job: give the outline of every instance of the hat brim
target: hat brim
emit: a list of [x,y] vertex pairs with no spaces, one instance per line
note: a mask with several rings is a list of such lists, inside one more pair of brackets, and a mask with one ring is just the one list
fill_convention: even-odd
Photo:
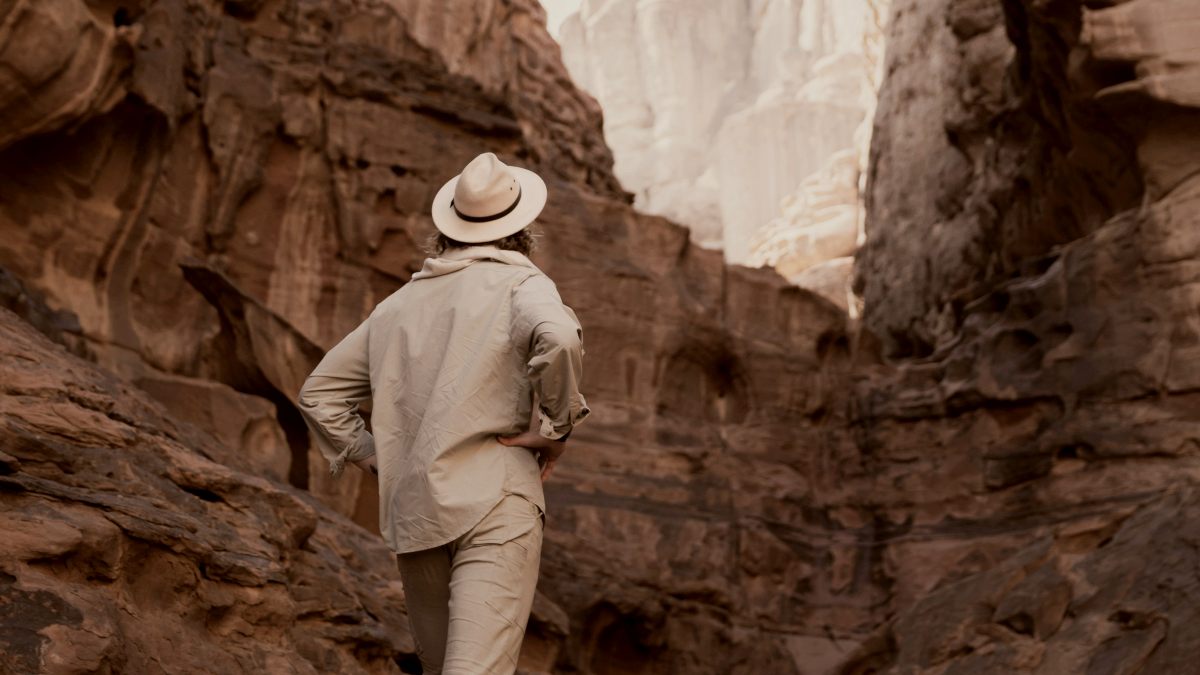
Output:
[[520,184],[520,201],[512,211],[498,219],[482,222],[465,221],[457,215],[451,205],[460,176],[455,176],[440,188],[433,201],[432,214],[435,227],[450,239],[465,243],[480,243],[500,239],[519,231],[534,221],[544,208],[547,198],[547,188],[542,178],[533,172],[519,167],[509,166],[509,170]]

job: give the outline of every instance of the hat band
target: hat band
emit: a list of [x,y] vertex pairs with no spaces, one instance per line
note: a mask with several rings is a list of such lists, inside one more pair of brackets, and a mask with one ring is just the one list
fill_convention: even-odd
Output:
[[465,214],[456,208],[452,199],[450,206],[455,214],[460,218],[468,222],[487,222],[499,219],[509,214],[516,208],[520,201],[521,197],[521,192],[518,188],[518,194],[512,204],[502,211],[492,215],[479,217]]

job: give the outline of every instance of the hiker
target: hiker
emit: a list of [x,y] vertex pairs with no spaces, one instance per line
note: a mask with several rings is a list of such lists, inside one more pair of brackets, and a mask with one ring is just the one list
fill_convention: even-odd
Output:
[[[574,427],[590,413],[580,387],[582,372],[582,330],[574,311],[563,303],[553,282],[528,259],[535,240],[528,228],[546,205],[546,183],[532,171],[505,165],[491,152],[477,157],[437,192],[431,211],[437,235],[431,256],[411,281],[378,304],[367,319],[327,353],[303,385],[299,404],[320,452],[330,461],[332,475],[340,475],[346,461],[379,475],[381,536],[396,554],[412,630],[424,672],[465,675],[514,673],[534,596],[545,524],[543,481],[548,478]],[[357,403],[371,399],[371,433],[357,412]]]

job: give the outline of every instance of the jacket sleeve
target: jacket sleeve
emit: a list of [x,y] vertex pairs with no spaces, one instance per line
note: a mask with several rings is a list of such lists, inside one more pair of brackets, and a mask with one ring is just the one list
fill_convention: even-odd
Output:
[[519,284],[513,290],[513,327],[515,340],[529,342],[529,357],[526,372],[538,400],[539,433],[544,437],[557,440],[569,434],[590,412],[581,390],[583,346],[581,326],[573,310],[563,303],[553,282],[546,275],[534,274]]
[[328,352],[305,381],[299,394],[299,408],[319,451],[330,463],[331,476],[340,476],[346,461],[366,460],[375,454],[374,440],[358,411],[358,404],[371,397],[370,373],[368,363],[368,339],[370,319],[367,319]]

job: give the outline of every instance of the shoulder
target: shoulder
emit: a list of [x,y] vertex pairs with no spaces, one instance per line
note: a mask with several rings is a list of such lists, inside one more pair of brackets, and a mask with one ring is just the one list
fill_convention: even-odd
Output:
[[381,315],[396,311],[404,302],[406,297],[412,293],[412,289],[413,281],[409,281],[378,302],[369,314],[369,319]]
[[513,293],[517,294],[550,295],[555,299],[561,301],[556,284],[550,277],[540,270],[536,269],[523,268],[522,272],[514,277]]

